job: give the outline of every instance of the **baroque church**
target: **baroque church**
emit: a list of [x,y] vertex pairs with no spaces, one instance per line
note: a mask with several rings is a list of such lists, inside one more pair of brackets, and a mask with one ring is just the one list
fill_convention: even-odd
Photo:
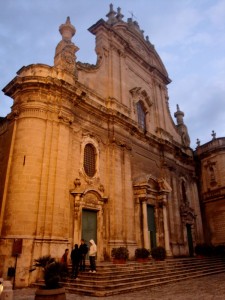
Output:
[[94,239],[98,247],[97,261],[110,261],[112,247],[127,246],[132,260],[136,248],[143,247],[150,249],[156,246],[163,246],[166,250],[167,257],[193,256],[195,244],[204,242],[203,227],[199,195],[199,177],[196,173],[196,158],[200,158],[201,145],[195,154],[190,147],[188,131],[183,119],[184,115],[178,105],[175,113],[176,125],[172,118],[169,107],[168,85],[171,81],[163,63],[148,37],[144,35],[137,22],[129,18],[126,22],[119,7],[115,12],[111,4],[105,20],[101,19],[88,29],[96,38],[97,63],[93,65],[76,61],[76,52],[80,49],[71,41],[76,31],[69,18],[58,28],[62,38],[55,49],[54,66],[39,63],[21,67],[16,76],[2,91],[14,100],[10,113],[0,120],[0,269],[4,278],[9,266],[14,266],[16,258],[18,276],[16,282],[17,287],[27,286],[33,279],[29,269],[34,259],[47,254],[60,258],[66,247],[70,249],[83,238],[87,241]]

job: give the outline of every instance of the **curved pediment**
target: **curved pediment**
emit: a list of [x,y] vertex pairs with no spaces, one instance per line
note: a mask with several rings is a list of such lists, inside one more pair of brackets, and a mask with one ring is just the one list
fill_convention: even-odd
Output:
[[142,174],[134,179],[133,181],[133,185],[137,187],[140,186],[138,187],[144,186],[152,190],[169,193],[173,190],[172,189],[171,187],[165,179],[166,178],[156,178],[151,174]]
[[[110,43],[104,44],[103,48],[105,49],[109,46],[117,49],[119,54],[123,52],[130,55],[135,61],[138,60],[141,65],[152,72],[156,72],[164,81],[167,84],[171,82],[169,78],[165,67],[160,57],[156,51],[154,46],[149,40],[148,36],[144,37],[144,31],[140,29],[138,23],[130,18],[128,18],[127,22],[124,22],[121,17],[122,15],[118,14],[117,16],[110,16],[108,21],[100,20],[95,24],[89,28],[90,32],[98,36],[98,31],[101,35],[104,30],[110,37]],[[103,40],[99,41],[98,50],[101,43],[102,43],[106,36],[105,36]],[[115,12],[112,12],[106,16],[113,14],[115,15]]]
[[168,74],[164,65],[161,59],[155,49],[153,44],[151,44],[148,38],[149,37],[144,38],[143,31],[141,31],[137,23],[138,22],[135,22],[131,21],[127,23],[125,22],[121,22],[117,23],[113,26],[113,30],[118,34],[125,40],[127,45],[126,46],[130,52],[135,52],[135,54],[139,56],[154,69],[158,70],[158,71],[166,77],[167,77],[169,81]]
[[136,87],[130,90],[131,95],[132,93],[133,98],[137,100],[137,101],[141,100],[145,103],[146,103],[148,107],[151,107],[153,103],[150,98],[146,91],[140,87]]
[[133,185],[136,186],[145,186],[153,190],[159,190],[158,180],[152,175],[150,174],[143,174],[137,177],[133,180]]

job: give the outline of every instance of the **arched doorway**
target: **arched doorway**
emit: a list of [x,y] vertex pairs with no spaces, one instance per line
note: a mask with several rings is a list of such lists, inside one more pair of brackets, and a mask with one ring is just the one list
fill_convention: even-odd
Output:
[[155,219],[154,210],[154,206],[150,205],[147,205],[147,213],[148,227],[149,239],[149,243],[150,249],[156,247],[156,232]]
[[194,251],[193,242],[192,233],[191,224],[186,224],[187,236],[188,242],[189,254],[190,256],[194,256]]

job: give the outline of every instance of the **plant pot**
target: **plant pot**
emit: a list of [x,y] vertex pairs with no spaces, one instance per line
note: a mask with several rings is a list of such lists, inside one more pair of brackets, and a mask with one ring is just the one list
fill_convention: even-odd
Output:
[[114,258],[113,261],[114,264],[126,264],[126,259],[120,258],[122,259],[118,259]]
[[65,288],[52,289],[48,290],[49,289],[42,289],[40,288],[36,290],[35,295],[35,300],[66,300],[66,295]]
[[197,255],[196,257],[200,259],[202,259],[206,256],[201,255]]
[[147,258],[136,258],[136,261],[140,263],[145,263],[149,261],[149,259]]

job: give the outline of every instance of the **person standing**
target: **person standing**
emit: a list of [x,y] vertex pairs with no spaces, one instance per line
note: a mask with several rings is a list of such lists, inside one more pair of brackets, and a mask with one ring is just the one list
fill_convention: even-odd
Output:
[[71,252],[72,269],[72,278],[75,278],[76,279],[78,275],[79,269],[79,265],[81,257],[80,252],[78,246],[78,244],[76,244],[75,243],[74,248]]
[[80,271],[85,271],[86,265],[85,266],[86,255],[88,251],[88,247],[87,244],[86,244],[84,239],[81,239],[81,243],[79,247],[79,251],[81,256],[80,259]]
[[92,238],[89,242],[90,244],[89,256],[90,264],[90,271],[88,272],[91,272],[96,273],[96,258],[97,250],[97,246]]
[[68,259],[69,249],[65,249],[65,251],[62,257],[61,258],[61,263],[63,264],[63,268],[65,273],[68,274]]

